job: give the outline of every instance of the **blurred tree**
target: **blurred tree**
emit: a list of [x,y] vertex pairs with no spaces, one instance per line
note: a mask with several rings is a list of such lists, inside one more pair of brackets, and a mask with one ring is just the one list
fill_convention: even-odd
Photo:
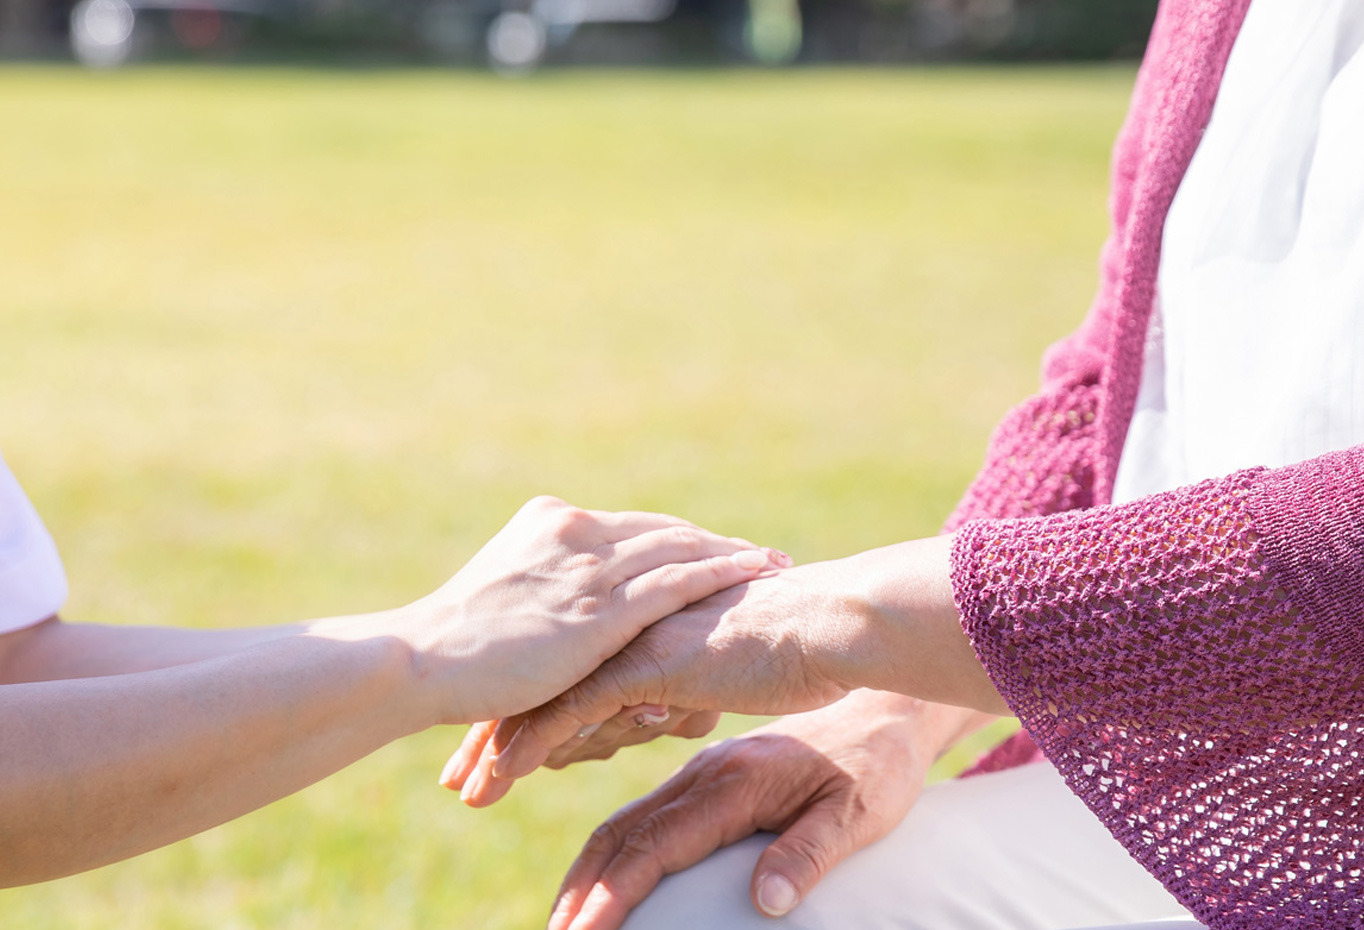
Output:
[[[580,30],[547,29],[549,62],[663,64],[682,61],[841,62],[893,62],[987,58],[1001,60],[1133,57],[1142,52],[1159,0],[752,0],[676,0],[672,15],[659,24],[591,24]],[[188,54],[182,30],[163,24],[167,11],[188,1],[205,14],[246,7],[271,14],[252,26],[251,43],[266,54],[331,59],[357,55],[386,55],[398,59],[424,56],[445,61],[482,62],[488,26],[502,13],[572,8],[576,0],[129,0],[140,9],[149,10],[147,30],[159,40],[146,43],[150,54]],[[0,0],[0,57],[61,53],[73,0]]]
[[1098,59],[1141,54],[1159,2],[1156,0],[970,0],[800,0],[805,40],[802,57],[811,61],[895,61],[943,58],[1065,58]]
[[30,53],[41,44],[44,6],[43,0],[0,0],[0,53],[8,55],[21,55]]
[[1017,23],[1011,35],[997,47],[1008,57],[1101,59],[1115,57],[1136,57],[1144,50],[1146,39],[1155,18],[1158,0],[1106,0],[1102,4],[1089,0],[1021,0],[1017,4]]

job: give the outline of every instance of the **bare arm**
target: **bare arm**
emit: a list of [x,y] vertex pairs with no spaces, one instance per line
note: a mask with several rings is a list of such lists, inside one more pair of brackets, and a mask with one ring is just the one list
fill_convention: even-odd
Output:
[[217,825],[291,793],[347,765],[392,740],[436,721],[432,700],[415,700],[410,651],[395,639],[336,640],[312,634],[282,639],[217,659],[129,675],[13,685],[0,689],[0,856],[0,885],[9,886],[51,879],[126,858]]
[[0,683],[8,684],[96,677],[150,671],[221,657],[241,650],[304,632],[308,627],[304,624],[223,629],[201,629],[143,626],[113,626],[66,622],[55,616],[32,627],[0,636]]
[[651,622],[713,592],[755,576],[769,561],[749,544],[712,535],[669,516],[586,512],[548,498],[531,502],[452,579],[431,595],[395,611],[217,635],[143,628],[130,630],[125,644],[119,628],[68,626],[51,619],[28,631],[0,638],[0,659],[11,678],[0,686],[0,887],[51,879],[140,853],[231,819],[310,784],[396,738],[436,724],[461,723],[518,712],[548,699],[592,670]]

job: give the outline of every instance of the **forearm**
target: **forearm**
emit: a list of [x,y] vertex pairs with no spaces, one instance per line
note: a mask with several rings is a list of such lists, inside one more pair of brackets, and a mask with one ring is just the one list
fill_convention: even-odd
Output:
[[212,659],[303,632],[307,627],[303,624],[225,629],[119,626],[64,622],[55,616],[32,627],[0,636],[0,684],[49,681],[145,672]]
[[398,610],[287,627],[221,633],[67,626],[52,619],[25,633],[0,638],[0,668],[10,681],[0,685],[0,886],[45,880],[130,856],[216,825],[304,787],[398,737],[430,726],[510,716],[541,704],[585,676],[657,619],[781,565],[767,554],[662,514],[585,512],[553,498],[529,502],[464,568],[432,594]]
[[950,558],[953,536],[947,535],[887,546],[832,563],[830,579],[840,621],[831,627],[835,635],[822,644],[822,652],[829,658],[820,673],[848,688],[869,688],[913,696],[925,701],[958,706],[997,715],[1010,714],[977,657],[963,629],[953,595]]
[[338,639],[316,634],[288,637],[218,658],[156,671],[80,680],[0,686],[0,883],[7,886],[51,879],[125,858],[207,829],[289,794],[341,768],[397,738],[433,722],[412,692],[410,653],[399,642],[381,637]]

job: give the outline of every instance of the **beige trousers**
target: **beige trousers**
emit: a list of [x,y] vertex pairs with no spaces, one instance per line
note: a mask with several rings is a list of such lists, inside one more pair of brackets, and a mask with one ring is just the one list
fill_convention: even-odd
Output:
[[721,850],[693,868],[664,879],[652,896],[633,913],[625,930],[1075,930],[1081,928],[1136,930],[1201,930],[1201,926],[1134,860],[1070,791],[1050,764],[1040,764],[931,786],[901,825],[885,838],[842,862],[789,916],[776,920],[759,915],[750,903],[748,891],[753,865],[773,835],[763,833]]

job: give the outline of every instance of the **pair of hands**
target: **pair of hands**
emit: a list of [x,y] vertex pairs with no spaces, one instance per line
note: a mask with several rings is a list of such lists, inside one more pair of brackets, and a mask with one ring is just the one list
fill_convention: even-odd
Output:
[[[874,550],[845,559],[766,573],[693,604],[648,627],[574,687],[534,710],[477,726],[446,769],[442,783],[461,787],[463,799],[477,806],[493,802],[516,780],[556,757],[577,752],[572,746],[611,720],[618,740],[622,723],[654,724],[685,707],[686,713],[728,711],[753,714],[792,714],[827,706],[855,689],[873,689],[997,713],[1008,711],[981,667],[962,629],[953,601],[949,568],[951,537],[937,537]],[[683,717],[676,725],[704,732],[706,718]]]
[[493,803],[534,767],[609,756],[619,747],[667,733],[695,737],[710,732],[721,709],[752,713],[796,713],[829,704],[856,688],[866,688],[823,710],[800,714],[707,749],[656,792],[617,814],[595,834],[567,877],[550,924],[551,930],[615,928],[660,879],[757,830],[785,831],[760,860],[751,883],[754,904],[769,915],[788,912],[835,862],[891,830],[917,799],[928,764],[963,731],[964,720],[988,721],[989,714],[915,700],[906,693],[999,712],[1004,708],[961,633],[946,572],[950,540],[934,539],[879,550],[849,559],[771,573],[718,593],[653,625],[569,692],[530,713],[475,725],[441,777],[474,807]]

